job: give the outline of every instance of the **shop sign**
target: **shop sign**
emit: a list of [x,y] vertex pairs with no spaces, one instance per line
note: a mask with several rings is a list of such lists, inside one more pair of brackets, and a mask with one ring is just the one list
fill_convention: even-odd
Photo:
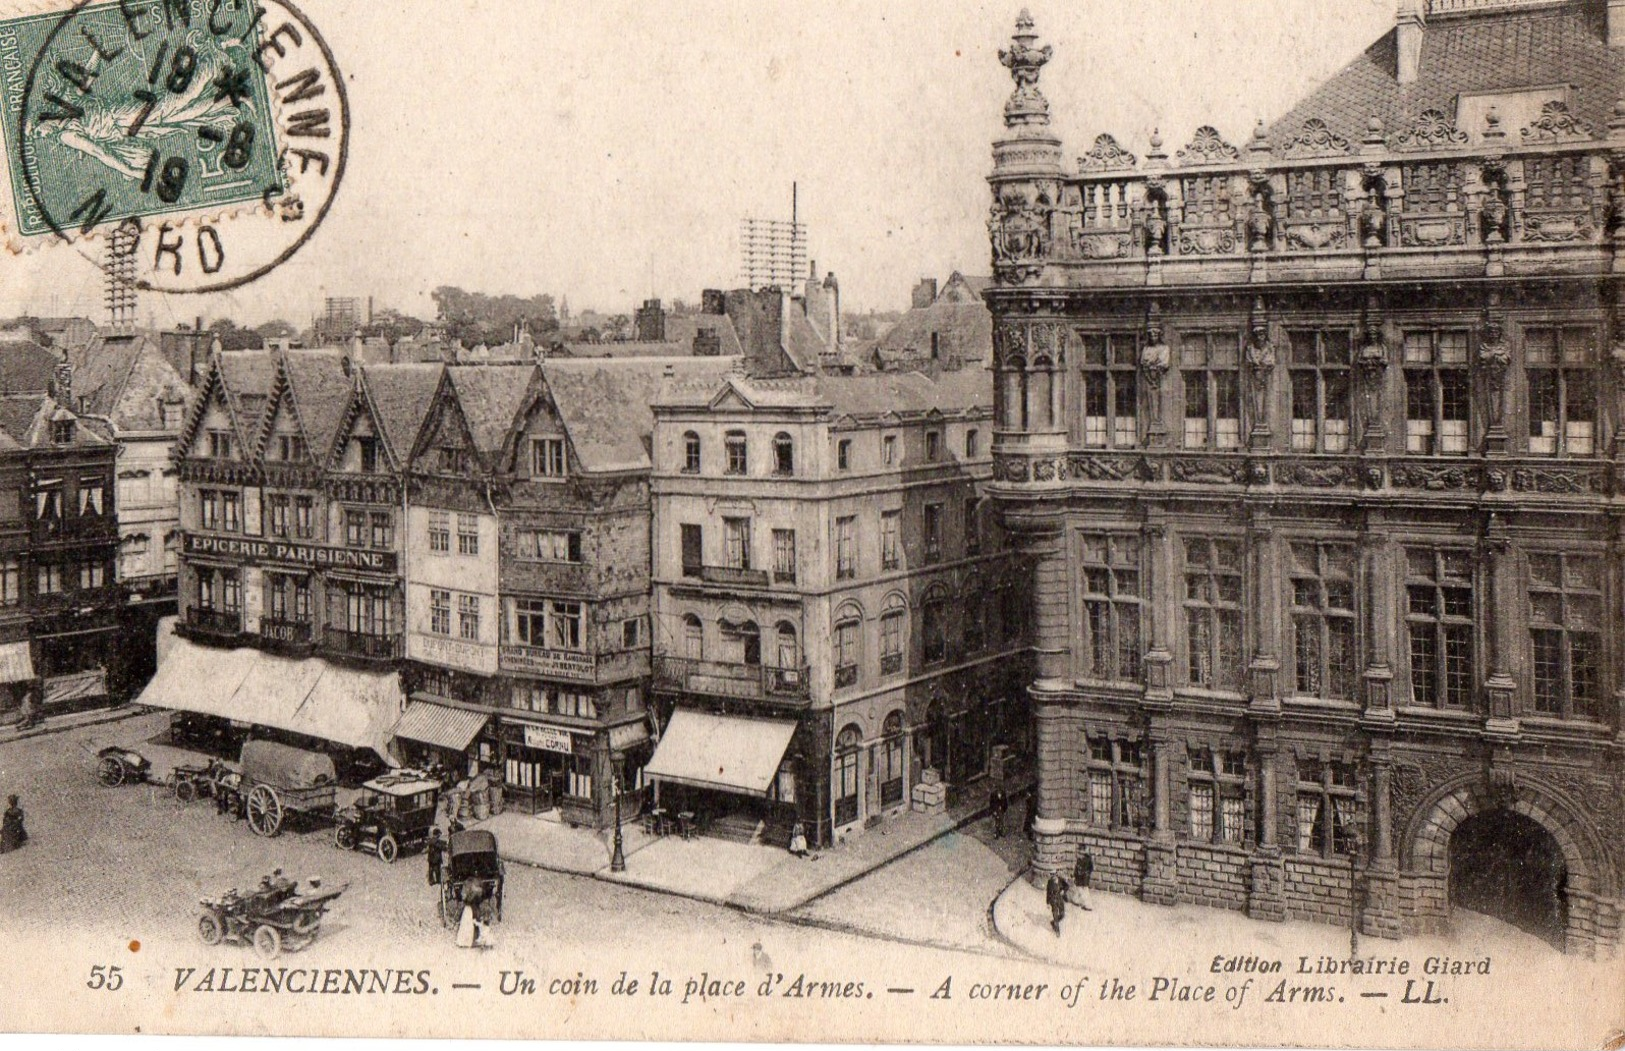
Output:
[[503,670],[521,672],[544,676],[592,682],[594,678],[596,661],[594,656],[589,654],[511,644],[500,647],[500,664]]
[[255,562],[278,562],[318,568],[335,568],[392,574],[396,572],[397,560],[395,552],[330,546],[272,538],[264,539],[250,537],[205,535],[186,533],[184,537],[184,553],[189,556],[226,557]]
[[567,731],[552,727],[525,724],[523,727],[524,743],[528,747],[554,752],[573,754],[573,736]]

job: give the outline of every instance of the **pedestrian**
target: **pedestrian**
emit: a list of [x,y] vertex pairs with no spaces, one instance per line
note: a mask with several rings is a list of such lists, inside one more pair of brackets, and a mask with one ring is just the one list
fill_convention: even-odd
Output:
[[809,850],[803,823],[799,820],[793,823],[788,849],[791,854],[801,858],[808,858]]
[[10,852],[21,848],[26,842],[28,838],[25,826],[25,817],[18,795],[13,794],[8,797],[8,806],[0,823],[0,853]]
[[1068,895],[1068,901],[1086,911],[1092,911],[1090,891],[1093,865],[1092,857],[1086,849],[1081,847],[1074,868],[1072,883]]
[[1046,888],[1046,900],[1051,912],[1051,926],[1057,936],[1061,934],[1061,924],[1065,914],[1067,898],[1067,883],[1058,871],[1050,875]]
[[442,866],[446,844],[438,827],[434,827],[431,831],[429,840],[426,847],[427,865],[427,878],[429,886],[438,885],[442,882]]
[[990,805],[993,822],[994,838],[999,839],[1003,837],[1005,821],[1009,806],[1008,796],[1002,784],[996,784],[993,788],[990,795]]

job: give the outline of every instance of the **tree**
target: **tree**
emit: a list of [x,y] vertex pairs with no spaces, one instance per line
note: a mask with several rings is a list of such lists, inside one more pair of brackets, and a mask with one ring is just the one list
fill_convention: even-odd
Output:
[[368,337],[382,337],[392,344],[404,338],[416,338],[424,331],[425,323],[419,319],[404,314],[392,308],[384,308],[375,312],[371,323],[363,327],[362,334]]
[[210,323],[205,330],[218,337],[222,350],[229,351],[260,349],[264,344],[258,330],[238,327],[232,320],[223,318]]
[[253,331],[260,337],[262,341],[295,337],[299,334],[295,326],[284,320],[276,319],[255,327]]
[[559,330],[557,310],[552,296],[544,294],[523,298],[511,295],[489,296],[483,293],[471,293],[452,286],[441,286],[430,294],[436,305],[438,319],[445,325],[447,337],[471,345],[479,343],[495,346],[515,339],[516,328],[530,332],[534,339]]

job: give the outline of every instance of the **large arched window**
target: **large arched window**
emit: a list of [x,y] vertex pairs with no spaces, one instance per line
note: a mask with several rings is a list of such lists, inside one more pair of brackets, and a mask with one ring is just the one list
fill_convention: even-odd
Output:
[[775,634],[777,666],[783,669],[798,669],[800,665],[800,648],[796,629],[794,625],[787,621],[782,621],[777,624]]
[[789,476],[794,474],[794,444],[791,435],[785,432],[779,432],[773,440],[774,460],[774,474],[778,476]]
[[701,455],[702,451],[701,440],[698,434],[692,431],[688,431],[683,435],[684,449],[684,457],[682,473],[689,474],[698,474],[701,470]]
[[879,755],[880,767],[879,776],[882,806],[892,806],[903,802],[906,773],[906,738],[904,734],[904,713],[900,710],[894,710],[885,717],[882,729],[882,741]]
[[684,655],[687,659],[698,660],[703,659],[703,626],[699,617],[693,614],[688,614],[683,617],[683,639]]
[[858,680],[858,670],[861,654],[862,615],[860,610],[851,604],[843,607],[836,614],[833,636],[833,653],[835,669],[835,686],[839,688],[854,685]]
[[962,628],[964,650],[968,654],[982,650],[986,640],[986,608],[983,579],[979,573],[969,573],[961,590]]
[[834,824],[838,826],[855,822],[859,816],[859,789],[861,782],[860,766],[862,733],[857,724],[849,724],[837,734],[832,773],[832,793],[834,809]]
[[726,659],[732,662],[749,666],[759,666],[762,662],[762,655],[760,631],[757,624],[753,621],[733,622],[723,619],[720,624],[723,639],[728,648]]
[[880,617],[880,646],[881,674],[886,675],[898,674],[904,670],[906,663],[905,657],[908,635],[906,623],[907,607],[903,596],[894,592],[885,600]]

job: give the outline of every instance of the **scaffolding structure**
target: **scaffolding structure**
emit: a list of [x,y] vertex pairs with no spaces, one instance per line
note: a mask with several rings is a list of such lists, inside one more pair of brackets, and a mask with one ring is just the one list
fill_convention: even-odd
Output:
[[789,290],[805,273],[807,266],[807,233],[805,224],[798,221],[798,189],[793,183],[791,216],[788,221],[750,218],[742,219],[740,231],[741,261],[741,277],[749,289],[756,290],[772,287]]
[[120,225],[111,232],[105,244],[102,268],[104,276],[104,303],[110,328],[117,333],[131,331],[137,323],[139,305],[135,253],[140,235],[139,229],[128,223]]

